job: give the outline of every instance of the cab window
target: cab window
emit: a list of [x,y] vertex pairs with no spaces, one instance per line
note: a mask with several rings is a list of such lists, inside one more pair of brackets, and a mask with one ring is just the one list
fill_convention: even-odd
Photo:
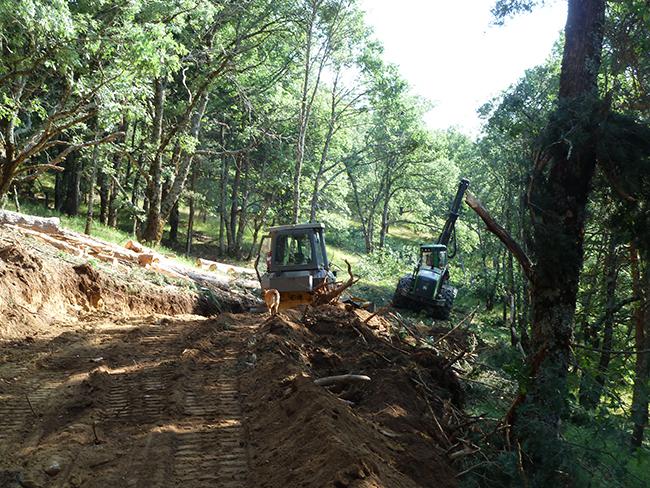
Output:
[[313,258],[311,245],[308,234],[291,234],[278,236],[276,240],[276,249],[274,255],[274,263],[283,266],[293,266],[306,265],[313,262]]
[[437,265],[436,260],[436,255],[430,251],[423,251],[422,256],[422,262],[425,266],[429,267],[433,267]]
[[322,267],[325,261],[323,254],[323,250],[324,246],[323,246],[320,234],[317,231],[314,235],[314,242],[316,258],[317,264]]

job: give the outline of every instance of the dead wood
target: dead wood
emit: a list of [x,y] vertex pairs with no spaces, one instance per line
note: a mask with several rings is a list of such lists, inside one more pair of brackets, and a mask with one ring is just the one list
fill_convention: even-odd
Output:
[[453,460],[470,455],[474,454],[481,450],[478,448],[473,448],[468,446],[463,449],[460,450],[449,454],[449,459]]
[[346,259],[345,261],[349,277],[347,281],[336,286],[330,291],[325,291],[321,293],[316,293],[314,299],[314,305],[322,305],[330,303],[334,301],[348,288],[357,282],[358,282],[359,278],[355,278],[352,272],[351,265]]
[[21,214],[20,213],[4,210],[0,210],[0,224],[9,225],[13,225],[31,229],[43,232],[55,233],[60,231],[60,219],[56,217],[47,218]]
[[442,336],[435,340],[431,345],[434,346],[441,342],[445,339],[462,325],[469,319],[469,325],[474,317],[474,316],[478,310],[479,306],[477,306],[468,314],[457,324],[451,329]]
[[465,202],[476,212],[486,225],[487,229],[499,238],[499,239],[518,261],[527,279],[532,282],[534,274],[534,265],[528,256],[521,247],[503,227],[494,220],[487,210],[475,196],[468,190],[465,195]]
[[160,263],[160,257],[152,253],[144,253],[138,255],[138,261],[139,265],[145,267],[150,266],[155,263]]
[[392,308],[392,302],[388,305],[380,308],[366,318],[363,322],[367,325],[371,319],[375,317],[384,313]]
[[420,369],[415,369],[416,375],[417,373],[418,380],[413,379],[416,383],[420,385],[423,389],[422,396],[427,406],[429,412],[432,417],[437,428],[441,435],[440,440],[444,440],[448,447],[451,443],[451,442],[445,431],[439,421],[428,398],[427,393],[429,389],[423,379],[419,370]]
[[318,386],[327,386],[340,383],[366,382],[371,381],[371,377],[364,375],[347,374],[343,375],[325,377],[314,380],[314,384]]
[[84,254],[84,250],[67,243],[48,234],[29,228],[25,228],[11,224],[5,224],[7,227],[20,232],[26,235],[29,235],[40,239],[61,250],[66,251],[75,255],[80,256]]
[[217,268],[216,263],[205,259],[200,258],[196,258],[196,266],[201,269],[204,269],[210,271],[217,271]]
[[137,253],[143,253],[145,249],[143,245],[136,241],[132,240],[128,240],[124,246],[125,248],[133,251]]
[[391,312],[389,314],[393,319],[397,321],[399,325],[403,327],[416,341],[416,343],[425,343],[425,341],[421,334],[417,331],[413,329],[402,320],[395,314]]

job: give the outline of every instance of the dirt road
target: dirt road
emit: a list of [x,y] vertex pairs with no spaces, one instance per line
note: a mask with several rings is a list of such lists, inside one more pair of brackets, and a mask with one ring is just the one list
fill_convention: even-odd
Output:
[[116,321],[111,316],[90,318],[51,341],[41,342],[26,340],[5,345],[0,377],[0,461],[4,471],[0,486],[177,487],[214,486],[232,488],[247,486],[248,455],[238,378],[247,365],[240,360],[241,347],[251,334],[257,317],[239,319],[237,327],[224,326],[229,317],[225,314],[222,321],[193,317],[175,318],[133,317]]

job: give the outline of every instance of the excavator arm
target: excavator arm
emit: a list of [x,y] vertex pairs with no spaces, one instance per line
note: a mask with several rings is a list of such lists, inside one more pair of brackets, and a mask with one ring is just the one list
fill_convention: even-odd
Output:
[[459,184],[457,192],[451,206],[449,214],[439,238],[437,244],[439,244],[447,246],[453,234],[456,221],[459,215],[460,206],[461,206],[464,195],[470,183],[469,179],[463,178]]

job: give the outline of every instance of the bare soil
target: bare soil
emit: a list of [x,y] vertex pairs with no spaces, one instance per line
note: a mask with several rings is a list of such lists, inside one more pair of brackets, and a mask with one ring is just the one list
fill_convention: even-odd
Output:
[[[454,448],[452,420],[464,400],[462,390],[448,361],[431,351],[417,351],[402,343],[391,343],[380,335],[381,318],[365,325],[362,314],[335,305],[288,311],[270,319],[266,314],[232,313],[246,308],[240,297],[228,297],[225,290],[205,294],[176,283],[155,283],[150,277],[125,273],[116,274],[32,243],[12,242],[0,231],[0,487],[334,487],[456,487],[455,473],[447,453]],[[323,388],[314,384],[315,378],[346,373],[367,374],[372,381]]]

